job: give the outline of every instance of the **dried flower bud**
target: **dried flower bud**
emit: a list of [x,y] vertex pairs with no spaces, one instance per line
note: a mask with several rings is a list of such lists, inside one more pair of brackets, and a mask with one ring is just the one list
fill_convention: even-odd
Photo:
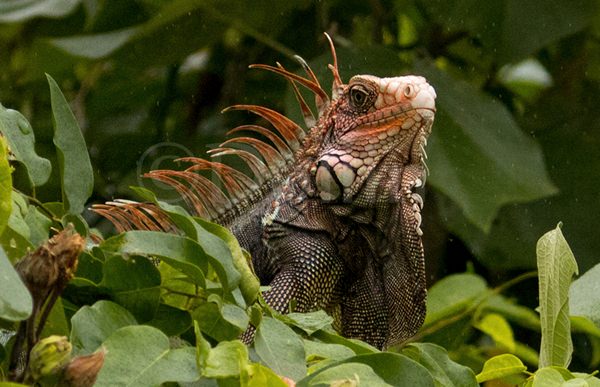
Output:
[[72,347],[66,337],[53,335],[39,341],[31,350],[29,368],[31,377],[36,381],[43,377],[58,375],[69,361],[71,353]]
[[71,387],[92,387],[103,365],[106,351],[103,347],[101,349],[92,354],[73,358],[67,366],[63,375],[63,379],[64,385]]

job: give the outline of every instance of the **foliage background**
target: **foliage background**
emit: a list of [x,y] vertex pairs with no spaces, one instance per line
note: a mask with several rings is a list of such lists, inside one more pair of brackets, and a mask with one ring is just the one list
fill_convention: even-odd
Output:
[[[438,112],[428,150],[430,171],[423,228],[431,282],[469,267],[493,285],[535,266],[535,241],[559,221],[583,272],[597,263],[600,246],[596,223],[600,209],[600,126],[597,104],[600,87],[600,19],[597,2],[581,0],[425,1],[270,1],[56,0],[21,2],[11,0],[0,3],[0,103],[23,113],[35,128],[37,152],[56,163],[46,72],[60,84],[83,131],[91,155],[94,174],[93,202],[132,196],[131,185],[160,188],[138,178],[143,171],[173,166],[172,158],[190,153],[201,155],[224,139],[227,129],[255,118],[241,113],[220,114],[221,109],[236,103],[260,103],[299,119],[299,113],[285,81],[267,73],[246,68],[250,63],[281,63],[289,69],[299,69],[292,55],[297,53],[307,60],[328,85],[325,64],[331,61],[322,31],[330,32],[336,42],[343,79],[359,73],[389,76],[411,73],[426,75],[438,92]],[[44,202],[59,200],[58,168],[45,185],[31,189],[24,167],[14,172],[14,185]],[[512,290],[522,303],[535,307],[536,281],[530,279]],[[87,222],[109,232],[109,226],[86,211]]]

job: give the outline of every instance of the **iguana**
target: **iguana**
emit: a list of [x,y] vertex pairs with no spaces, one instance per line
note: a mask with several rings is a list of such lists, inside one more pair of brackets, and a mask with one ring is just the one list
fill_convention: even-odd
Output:
[[[228,227],[252,256],[252,265],[262,284],[271,286],[263,295],[265,301],[278,312],[287,313],[291,305],[300,312],[323,308],[334,317],[336,329],[344,336],[361,339],[379,348],[384,348],[405,340],[415,334],[425,318],[426,286],[421,225],[422,197],[413,191],[425,183],[424,148],[434,120],[436,95],[434,89],[420,76],[381,78],[370,75],[356,75],[345,85],[339,76],[335,48],[328,35],[334,65],[329,65],[334,80],[330,99],[306,62],[297,56],[308,77],[301,77],[280,66],[252,65],[280,74],[290,82],[310,130],[306,134],[301,127],[281,114],[264,107],[252,105],[237,105],[225,110],[247,110],[267,120],[276,130],[254,125],[239,126],[229,132],[251,131],[265,136],[272,144],[252,137],[231,138],[212,151],[212,156],[238,155],[255,175],[255,180],[225,164],[189,157],[181,160],[192,164],[187,170],[152,170],[146,175],[176,188],[194,213]],[[95,210],[114,222],[119,231],[133,228],[171,230],[168,220],[154,205],[123,201],[94,206]],[[319,116],[314,116],[296,85],[302,85],[314,92]],[[197,172],[208,169],[216,173],[226,192]],[[257,155],[244,149],[229,147],[233,143],[242,143],[255,148]]]

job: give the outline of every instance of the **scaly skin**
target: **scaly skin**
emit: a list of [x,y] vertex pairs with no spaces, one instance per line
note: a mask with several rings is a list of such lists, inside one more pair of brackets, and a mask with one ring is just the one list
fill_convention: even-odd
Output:
[[[425,318],[426,285],[420,223],[423,200],[414,190],[425,183],[424,149],[435,115],[435,90],[420,76],[381,78],[369,75],[354,76],[347,85],[341,83],[337,70],[337,63],[330,67],[335,75],[331,101],[304,61],[300,60],[308,75],[306,79],[288,72],[283,67],[257,66],[281,74],[291,82],[308,121],[312,121],[308,107],[297,91],[296,82],[314,91],[320,117],[306,137],[300,127],[283,116],[266,108],[248,105],[236,106],[232,108],[252,111],[272,123],[281,136],[276,136],[264,128],[252,125],[239,127],[231,131],[250,130],[266,135],[276,148],[246,136],[230,140],[215,150],[217,156],[235,154],[245,160],[254,173],[259,183],[225,165],[196,158],[187,158],[193,165],[184,171],[151,171],[148,176],[174,186],[183,196],[195,213],[229,227],[245,249],[251,252],[254,270],[263,284],[271,287],[263,296],[268,304],[281,313],[288,313],[291,306],[302,312],[323,308],[335,318],[335,326],[344,336],[362,339],[381,349],[403,341],[415,334]],[[112,220],[119,230],[138,228],[170,231],[173,227],[154,205],[121,201],[93,207],[96,211]],[[227,196],[207,179],[198,175],[196,171],[210,168],[215,171],[226,187]],[[259,152],[265,162],[245,151],[222,146],[235,141],[249,144]],[[247,342],[252,341],[253,327],[242,338]]]
[[435,91],[422,77],[379,78],[371,76],[357,76],[352,79],[309,135],[298,157],[299,163],[264,216],[260,235],[266,247],[260,254],[252,254],[258,276],[272,286],[264,295],[266,302],[281,313],[287,312],[291,301],[295,299],[295,310],[303,312],[323,308],[335,315],[337,327],[345,336],[362,339],[378,347],[386,347],[411,337],[421,325],[425,316],[426,285],[420,227],[422,200],[412,189],[423,185],[424,175],[422,148],[430,131],[435,111]]

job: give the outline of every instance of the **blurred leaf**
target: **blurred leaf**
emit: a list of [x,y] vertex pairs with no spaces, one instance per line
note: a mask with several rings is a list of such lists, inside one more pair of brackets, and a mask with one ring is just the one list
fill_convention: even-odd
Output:
[[425,74],[436,90],[438,110],[428,150],[430,157],[428,164],[431,171],[431,183],[440,191],[452,199],[462,210],[467,219],[485,232],[489,232],[493,220],[502,206],[508,203],[531,201],[558,192],[548,177],[540,147],[536,142],[522,132],[507,109],[498,101],[480,92],[468,83],[454,79],[426,62],[419,62],[416,67]]
[[47,75],[51,96],[54,131],[54,142],[56,146],[60,172],[65,210],[69,213],[80,214],[83,210],[86,202],[93,190],[93,171],[84,139],[78,124],[61,90],[51,76]]
[[0,5],[0,22],[12,23],[25,21],[32,18],[39,17],[49,17],[56,18],[64,16],[70,13],[77,7],[81,0],[4,0]]
[[508,320],[527,328],[539,331],[540,329],[540,322],[539,315],[532,310],[526,307],[508,299],[500,294],[496,294],[486,299],[483,305],[484,310],[488,312],[492,312],[500,314]]
[[104,264],[103,273],[103,279],[100,285],[106,287],[110,292],[115,302],[124,307],[135,316],[136,320],[143,323],[148,321],[154,318],[159,305],[161,279],[160,274],[154,264],[146,257],[133,256],[126,259],[118,256],[108,258]]
[[[5,138],[0,134],[0,236],[9,222],[8,221],[12,211],[12,178],[11,174],[12,170],[8,162],[7,144]],[[0,109],[2,109],[1,104]]]
[[90,306],[84,306],[79,309],[71,319],[71,326],[70,341],[73,346],[73,355],[87,354],[96,351],[105,340],[120,328],[137,324],[137,322],[131,313],[119,305],[110,301],[101,300]]
[[463,365],[458,364],[450,359],[445,349],[434,344],[428,343],[412,343],[402,349],[402,353],[427,368],[435,382],[439,386],[455,386],[460,387],[477,386],[475,375],[471,369]]
[[[318,370],[298,382],[296,387],[312,386],[312,381],[322,373],[332,368],[337,367],[343,364],[363,364],[369,366],[385,383],[395,386],[412,386],[416,387],[427,386],[433,387],[435,384],[431,375],[427,369],[415,361],[406,356],[394,353],[386,352],[380,352],[378,353],[362,355],[351,357]],[[352,371],[353,368],[343,367],[344,373],[336,373],[336,377],[348,379],[352,379],[354,375]]]
[[495,56],[499,62],[504,63],[519,60],[560,39],[583,29],[589,24],[597,7],[593,1],[585,0],[570,1],[564,0],[557,1],[551,0],[509,0],[481,3],[475,0],[461,1],[429,2],[423,4],[428,8],[429,12],[449,30],[454,31],[469,30],[482,41],[487,51]]
[[191,239],[172,234],[150,231],[130,231],[110,238],[103,242],[100,246],[104,250],[131,255],[156,256],[187,275],[200,287],[205,288],[205,274],[208,269],[208,260],[206,255],[202,248],[195,242]]
[[23,220],[27,223],[30,233],[30,241],[33,246],[38,246],[48,239],[50,231],[52,224],[52,220],[34,206],[30,204],[27,208],[27,212],[25,215]]
[[427,305],[427,313],[424,326],[430,325],[436,322],[459,312],[469,306],[478,297],[482,296],[487,290],[487,286],[484,280],[478,275],[470,274],[456,274],[448,276],[437,282],[432,286],[428,292]]
[[62,38],[55,38],[48,41],[53,45],[73,55],[91,59],[97,59],[105,57],[111,54],[125,44],[138,32],[139,28],[134,27],[115,31],[91,35]]
[[527,367],[523,364],[519,358],[511,354],[503,354],[494,357],[486,361],[482,371],[477,376],[477,382],[480,383],[491,380],[504,378],[510,376],[520,374],[527,370]]
[[28,290],[21,280],[2,248],[0,248],[0,318],[11,321],[19,321],[27,319],[30,315],[32,311],[33,305],[31,296]]
[[532,387],[561,387],[565,385],[564,383],[572,377],[572,375],[565,377],[565,373],[571,374],[566,369],[560,370],[556,367],[545,367],[536,371],[532,379],[533,382]]
[[266,365],[280,375],[286,376],[294,380],[298,380],[306,375],[307,371],[305,363],[305,355],[303,343],[300,337],[295,334],[293,330],[283,323],[273,318],[268,317],[264,317],[260,325],[257,330],[254,345],[257,354],[264,363]]
[[138,386],[143,387],[160,385],[167,382],[192,382],[198,380],[199,376],[195,359],[195,351],[193,347],[187,347],[176,349],[170,349],[168,337],[158,330],[147,326],[130,326],[117,329],[103,344],[107,351],[104,364],[98,376],[95,387],[108,386]]
[[583,316],[591,320],[596,326],[600,328],[600,263],[586,272],[572,283],[569,290],[569,311],[572,316]]
[[570,362],[573,349],[570,329],[568,295],[573,275],[578,273],[577,263],[561,231],[560,223],[554,230],[550,231],[540,238],[537,245],[537,256],[539,279],[540,314],[542,337],[540,352],[540,368],[553,365],[562,367],[566,367]]
[[493,313],[485,315],[480,321],[475,324],[475,327],[490,336],[498,346],[509,351],[509,352],[514,353],[516,349],[516,345],[511,327],[505,319],[501,315]]
[[4,108],[0,103],[0,132],[6,137],[10,150],[14,155],[16,159],[24,165],[27,171],[30,180],[33,186],[39,186],[45,183],[48,179],[52,169],[50,161],[37,155],[35,148],[35,136],[32,128],[28,121],[22,114],[15,110]]

